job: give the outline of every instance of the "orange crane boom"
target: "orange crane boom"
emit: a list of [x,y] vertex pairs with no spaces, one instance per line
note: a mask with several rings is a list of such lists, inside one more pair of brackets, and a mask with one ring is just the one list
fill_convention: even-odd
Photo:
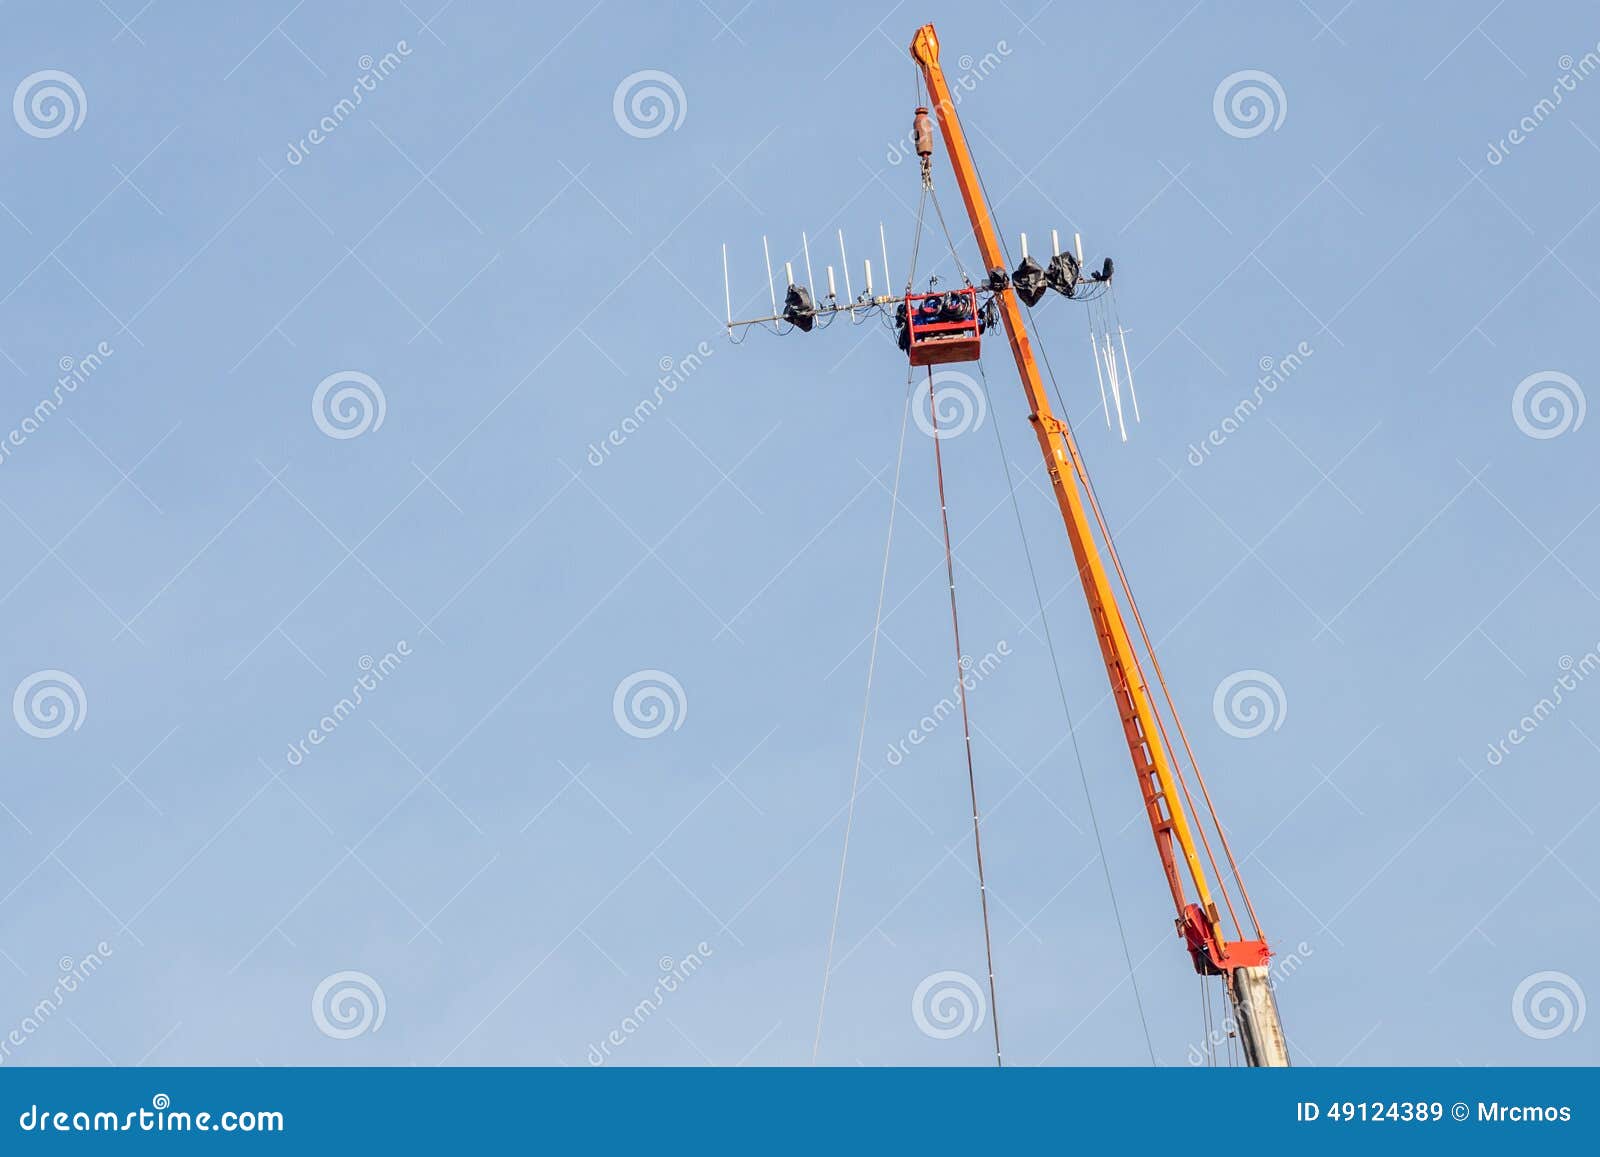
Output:
[[[1223,977],[1248,1064],[1264,1066],[1288,1065],[1288,1054],[1267,967],[1270,951],[1240,881],[1239,886],[1254,935],[1246,939],[1234,914],[1235,939],[1225,938],[1221,917],[1184,801],[1190,798],[1097,543],[1085,501],[1094,512],[1154,669],[1160,673],[1070,428],[1054,414],[1032,350],[1015,290],[1008,287],[995,295],[1071,547],[1162,866],[1177,912],[1176,926],[1201,974]],[[1007,262],[939,60],[939,42],[932,24],[919,28],[909,49],[923,74],[949,159],[986,269],[1005,269]],[[1238,872],[1219,824],[1216,828],[1237,882]],[[1231,912],[1232,904],[1219,871],[1218,885]],[[1185,737],[1183,743],[1198,782],[1198,770]],[[1181,736],[1181,726],[1167,696],[1169,712]],[[1213,868],[1209,841],[1200,834]]]

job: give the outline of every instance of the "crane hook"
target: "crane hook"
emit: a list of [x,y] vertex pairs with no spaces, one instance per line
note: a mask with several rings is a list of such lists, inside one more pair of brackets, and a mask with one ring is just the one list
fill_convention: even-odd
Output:
[[933,126],[928,107],[918,106],[915,111],[912,135],[915,149],[920,160],[923,188],[931,188],[931,157],[933,149]]

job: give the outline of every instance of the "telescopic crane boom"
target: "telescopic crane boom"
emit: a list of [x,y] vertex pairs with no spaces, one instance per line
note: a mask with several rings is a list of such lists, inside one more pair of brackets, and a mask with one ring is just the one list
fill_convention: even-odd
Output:
[[[1085,499],[1100,529],[1158,680],[1161,674],[1070,428],[1054,414],[1028,338],[1015,288],[1007,287],[994,295],[1030,409],[1029,416],[1045,460],[1079,574],[1156,845],[1177,912],[1176,926],[1201,974],[1222,976],[1248,1064],[1255,1066],[1288,1066],[1288,1053],[1266,965],[1270,954],[1220,825],[1213,822],[1247,912],[1253,938],[1245,938],[1203,828],[1201,840],[1234,923],[1235,938],[1228,940],[1184,801],[1193,803],[1097,544]],[[939,59],[939,41],[930,23],[917,31],[909,51],[922,72],[952,168],[986,269],[1004,270],[1007,263]],[[1211,803],[1168,694],[1168,712],[1181,739],[1208,809]]]

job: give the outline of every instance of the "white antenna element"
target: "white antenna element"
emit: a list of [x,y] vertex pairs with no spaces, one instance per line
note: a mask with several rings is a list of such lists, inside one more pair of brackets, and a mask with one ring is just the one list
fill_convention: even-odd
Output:
[[794,276],[791,262],[785,262],[785,268],[786,278],[789,286],[795,286]]
[[1026,261],[1028,257],[1027,233],[1021,233],[1020,238],[1021,254],[1022,260]]
[[815,285],[815,281],[812,269],[809,253],[809,248],[805,233],[803,231],[802,239],[807,275],[807,287],[810,288]]
[[1052,247],[1052,256],[1059,256],[1060,252],[1058,232],[1054,227],[1051,231]]
[[1118,333],[1122,346],[1124,362],[1127,373],[1130,396],[1133,405],[1136,422],[1141,421],[1137,399],[1135,391],[1130,361],[1128,355],[1125,332],[1119,323]]
[[[776,305],[775,292],[773,285],[773,272],[770,257],[770,251],[767,237],[763,234],[763,246],[769,285],[769,296],[771,303],[772,314],[775,318],[778,312]],[[775,330],[778,324],[774,322]]]
[[722,255],[724,271],[725,289],[725,305],[727,325],[731,334],[731,291],[729,283],[727,253],[727,247],[725,242],[722,246]]
[[[853,293],[849,278],[848,262],[841,228],[838,233],[841,255],[841,263],[846,289],[846,297],[853,303]],[[853,307],[851,313],[852,320],[856,317]]]
[[830,263],[826,268],[828,283],[828,290],[830,299],[837,297],[834,273],[834,269]]
[[1081,233],[1075,232],[1075,247],[1079,265],[1081,267],[1083,263],[1083,250],[1081,238]]
[[1103,355],[1106,359],[1106,367],[1111,386],[1113,399],[1117,413],[1119,431],[1123,442],[1128,440],[1123,414],[1120,395],[1120,385],[1113,348],[1109,334],[1105,334]]
[[889,271],[889,264],[887,256],[886,242],[883,224],[880,221],[880,242],[882,253],[882,263],[884,275],[884,283],[886,288],[890,287],[894,284]]
[[1110,420],[1109,407],[1107,401],[1104,378],[1102,372],[1101,361],[1097,342],[1091,327],[1090,335],[1092,356],[1094,360],[1106,424],[1109,430],[1111,425]]
[[872,269],[870,259],[864,259],[864,268],[866,283],[866,294],[869,299],[873,297],[873,292]]

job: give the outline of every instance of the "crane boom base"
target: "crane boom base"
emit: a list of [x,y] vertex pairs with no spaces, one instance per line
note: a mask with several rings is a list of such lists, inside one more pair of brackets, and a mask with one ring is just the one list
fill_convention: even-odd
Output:
[[1263,965],[1235,968],[1228,980],[1228,990],[1247,1064],[1253,1067],[1286,1067],[1290,1065],[1288,1049],[1270,980],[1269,969]]

